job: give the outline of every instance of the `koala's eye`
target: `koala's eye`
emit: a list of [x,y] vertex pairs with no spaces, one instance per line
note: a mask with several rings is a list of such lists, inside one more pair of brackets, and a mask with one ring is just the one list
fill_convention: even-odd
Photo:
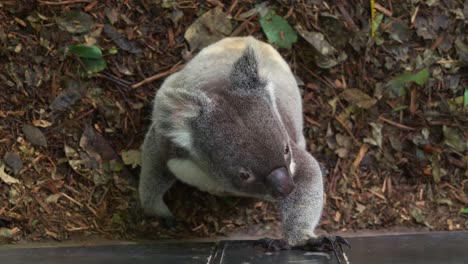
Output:
[[239,176],[242,180],[246,181],[250,179],[250,177],[251,177],[249,173],[245,172],[241,172]]
[[286,144],[284,151],[285,155],[288,155],[290,151],[289,148],[288,144],[287,146]]

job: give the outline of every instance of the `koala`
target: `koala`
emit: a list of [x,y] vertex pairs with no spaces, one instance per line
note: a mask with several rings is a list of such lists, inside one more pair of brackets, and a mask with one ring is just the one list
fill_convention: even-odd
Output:
[[303,127],[302,102],[297,83],[287,63],[273,47],[252,37],[230,37],[219,41],[203,49],[180,71],[169,76],[156,93],[152,115],[152,121],[142,147],[142,167],[139,186],[139,195],[142,207],[147,215],[169,219],[173,216],[163,200],[164,194],[177,179],[187,184],[215,195],[228,195],[252,197],[275,202],[281,215],[286,247],[321,244],[324,240],[316,237],[314,231],[320,219],[323,205],[323,186],[321,170],[316,160],[306,150],[305,138],[302,133]]

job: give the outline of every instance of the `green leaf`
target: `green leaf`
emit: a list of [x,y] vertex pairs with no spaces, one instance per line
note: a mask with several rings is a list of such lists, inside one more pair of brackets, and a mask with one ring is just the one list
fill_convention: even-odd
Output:
[[102,57],[102,52],[100,48],[95,45],[90,46],[84,45],[74,45],[68,47],[70,53],[71,53],[81,58],[96,59],[101,59]]
[[389,81],[386,86],[389,88],[390,92],[394,97],[398,97],[403,96],[406,92],[405,85],[409,83],[415,83],[419,86],[423,86],[427,81],[429,77],[429,72],[428,68],[426,68],[416,73],[405,73],[398,76]]
[[379,27],[384,17],[384,15],[383,14],[379,14],[372,22],[372,35],[375,36],[375,33]]
[[108,52],[113,55],[118,53],[118,49],[115,47],[111,47]]
[[102,50],[98,46],[94,45],[90,46],[84,45],[75,45],[67,47],[70,53],[80,57],[85,67],[88,74],[91,74],[99,72],[103,70],[107,67],[107,63],[102,56]]
[[120,153],[122,157],[122,159],[125,165],[130,165],[133,167],[131,168],[136,168],[137,166],[141,166],[141,151],[136,149],[133,149],[129,150],[124,150]]
[[97,59],[93,59],[83,58],[82,60],[85,66],[87,73],[90,74],[97,73],[103,70],[107,67],[107,63],[106,62],[103,58]]
[[122,217],[119,213],[114,213],[112,217],[112,220],[113,224],[117,225],[121,225],[124,224],[124,221]]
[[444,142],[445,144],[459,152],[463,152],[465,149],[465,140],[462,131],[461,131],[456,128],[449,127],[444,125],[442,129],[443,130]]
[[468,106],[468,88],[465,88],[464,95],[464,105],[465,107]]
[[468,208],[464,208],[462,209],[461,209],[459,213],[461,214],[465,214],[468,215]]
[[438,204],[444,204],[442,205],[452,206],[453,204],[451,200],[450,199],[440,198],[441,199],[437,199],[436,202]]
[[295,30],[290,26],[286,20],[276,14],[274,10],[270,9],[266,14],[260,18],[260,23],[263,30],[269,41],[279,46],[280,47],[290,49],[293,43],[297,42],[297,34]]
[[410,213],[412,217],[413,217],[416,222],[421,224],[425,222],[425,218],[423,214],[421,209],[416,207],[414,207],[410,209]]

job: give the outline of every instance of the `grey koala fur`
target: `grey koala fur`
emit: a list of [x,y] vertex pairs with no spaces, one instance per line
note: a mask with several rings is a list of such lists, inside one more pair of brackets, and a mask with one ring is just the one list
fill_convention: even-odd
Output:
[[[275,202],[281,214],[285,238],[290,247],[304,245],[309,238],[315,237],[314,230],[320,218],[323,205],[323,187],[321,171],[317,162],[307,151],[303,134],[302,102],[296,81],[288,65],[273,47],[252,37],[235,37],[224,39],[205,48],[187,64],[185,68],[167,78],[156,94],[151,125],[143,143],[142,166],[139,188],[140,200],[145,213],[152,216],[171,218],[172,214],[162,199],[176,179],[213,194],[255,197]],[[268,178],[277,168],[283,168],[283,176],[278,176],[280,184],[268,182]],[[272,190],[277,187],[288,196],[281,200],[273,198]]]

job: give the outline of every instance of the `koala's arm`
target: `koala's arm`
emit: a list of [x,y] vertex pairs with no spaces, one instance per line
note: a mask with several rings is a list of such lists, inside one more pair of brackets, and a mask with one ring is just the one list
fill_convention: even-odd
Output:
[[165,193],[172,185],[176,179],[168,170],[166,164],[168,148],[168,142],[161,136],[154,123],[153,123],[146,135],[142,148],[142,164],[139,182],[139,195],[142,207],[146,215],[165,218],[171,218],[172,214],[164,202],[163,197]]
[[292,142],[291,148],[292,156],[292,171],[294,180],[296,184],[295,190],[284,200],[278,202],[278,208],[281,214],[285,239],[290,246],[300,246],[305,244],[309,238],[315,237],[314,231],[320,219],[323,206],[323,185],[322,174],[318,162],[304,149]]
[[173,184],[177,179],[169,169],[167,164],[170,159],[177,156],[178,150],[182,149],[187,151],[191,150],[191,143],[192,141],[189,124],[190,118],[198,115],[201,110],[202,106],[208,104],[208,99],[203,93],[181,88],[173,88],[176,87],[183,87],[183,80],[186,78],[177,73],[167,79],[159,90],[155,98],[152,119],[152,123],[146,135],[142,148],[142,162],[139,187],[139,194],[142,207],[147,215],[165,218],[172,218],[172,214],[164,202],[163,197],[166,192]]

